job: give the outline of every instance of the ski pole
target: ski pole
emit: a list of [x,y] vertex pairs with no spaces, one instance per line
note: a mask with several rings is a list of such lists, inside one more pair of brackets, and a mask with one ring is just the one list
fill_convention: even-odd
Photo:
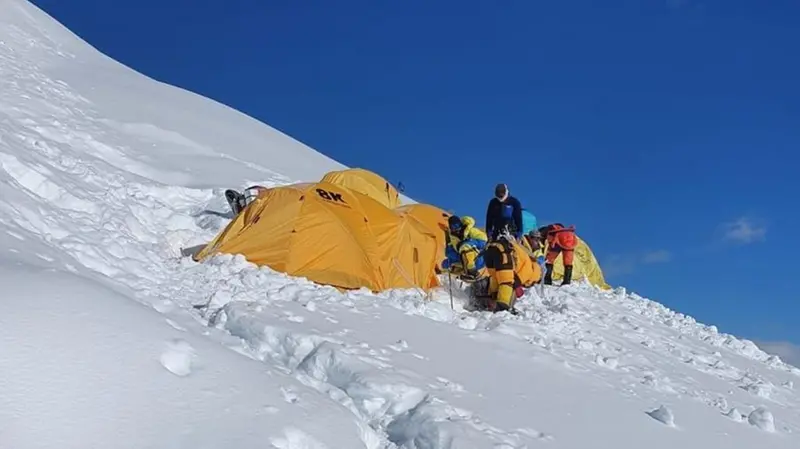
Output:
[[451,310],[454,310],[453,291],[452,290],[452,275],[450,271],[448,269],[449,289],[449,293],[451,308]]

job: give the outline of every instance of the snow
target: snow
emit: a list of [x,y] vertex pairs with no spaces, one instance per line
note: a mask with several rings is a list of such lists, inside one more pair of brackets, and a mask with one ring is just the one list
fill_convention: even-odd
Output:
[[181,249],[208,242],[230,219],[222,191],[256,183],[268,186],[315,179],[344,166],[261,123],[208,99],[149,79],[100,54],[34,6],[20,0],[0,2],[0,282],[4,307],[0,322],[0,447],[19,448],[350,448],[651,448],[796,448],[800,442],[800,402],[794,387],[800,371],[754,345],[621,288],[605,292],[588,285],[529,290],[519,303],[520,316],[463,311],[463,286],[454,284],[455,308],[451,310],[447,284],[429,302],[418,291],[340,292],[247,263],[241,256],[221,255],[201,265],[181,256]]
[[[329,406],[323,398],[308,391],[294,377],[242,356],[207,337],[200,322],[181,331],[168,323],[164,316],[103,285],[63,271],[4,265],[0,270],[4,294],[0,349],[0,448],[46,448],[111,447],[118,448],[171,447],[216,448],[224,443],[233,447],[269,447],[269,442],[288,438],[301,446],[322,438],[332,447],[364,447],[361,432],[348,412]],[[298,393],[293,402],[286,399],[281,391],[290,389]]]

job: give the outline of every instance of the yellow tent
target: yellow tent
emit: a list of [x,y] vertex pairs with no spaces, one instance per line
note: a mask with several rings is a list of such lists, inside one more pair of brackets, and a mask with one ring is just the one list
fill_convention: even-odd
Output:
[[446,235],[448,228],[448,220],[451,214],[433,205],[420,203],[400,206],[394,210],[402,216],[408,216],[418,221],[436,236],[438,249],[437,254],[437,261],[440,262],[444,260],[445,256],[445,248],[447,244]]
[[529,253],[521,244],[514,242],[513,245],[514,249],[515,271],[521,282],[524,287],[529,287],[534,284],[540,282],[542,278],[542,270],[540,265],[530,258]]
[[390,288],[407,288],[416,287],[426,290],[439,285],[435,272],[437,249],[436,237],[416,221],[400,215],[369,197],[341,186],[325,182],[284,186],[265,190],[241,212],[202,250],[195,256],[195,260],[201,261],[216,253],[241,254],[252,263],[266,266],[293,276],[305,277],[314,282],[344,289],[368,288],[373,291],[380,291]]
[[381,203],[389,209],[393,209],[400,205],[399,193],[392,184],[376,173],[360,168],[351,168],[338,171],[333,171],[324,175],[321,181],[345,187],[351,190],[368,196]]
[[[611,289],[610,285],[606,283],[605,279],[599,264],[589,246],[583,240],[576,236],[578,243],[574,252],[573,269],[572,280],[580,280],[585,277],[589,282],[603,289]],[[553,279],[554,281],[563,279],[564,270],[563,261],[563,253],[556,258],[553,268]]]

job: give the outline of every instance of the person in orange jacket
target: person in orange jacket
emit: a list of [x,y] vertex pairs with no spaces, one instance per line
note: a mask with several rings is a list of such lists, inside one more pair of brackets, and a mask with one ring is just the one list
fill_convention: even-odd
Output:
[[560,223],[556,223],[538,229],[540,233],[546,240],[548,245],[545,262],[545,266],[546,270],[544,278],[544,285],[552,285],[552,275],[554,263],[559,254],[563,254],[564,274],[561,285],[567,285],[571,283],[573,269],[574,251],[577,245],[577,239],[574,226],[566,227]]

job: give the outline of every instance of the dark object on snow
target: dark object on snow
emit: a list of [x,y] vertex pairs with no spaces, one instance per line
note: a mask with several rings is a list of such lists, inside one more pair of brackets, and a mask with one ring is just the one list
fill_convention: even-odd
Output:
[[232,189],[227,189],[225,192],[225,197],[234,214],[234,216],[239,214],[246,206],[246,199],[244,195]]
[[235,216],[239,214],[243,209],[257,198],[262,193],[268,189],[265,186],[255,185],[249,187],[240,193],[232,189],[227,189],[225,192],[225,197]]
[[192,257],[201,251],[206,245],[207,244],[200,244],[192,247],[181,248],[181,256],[184,257],[192,256]]

